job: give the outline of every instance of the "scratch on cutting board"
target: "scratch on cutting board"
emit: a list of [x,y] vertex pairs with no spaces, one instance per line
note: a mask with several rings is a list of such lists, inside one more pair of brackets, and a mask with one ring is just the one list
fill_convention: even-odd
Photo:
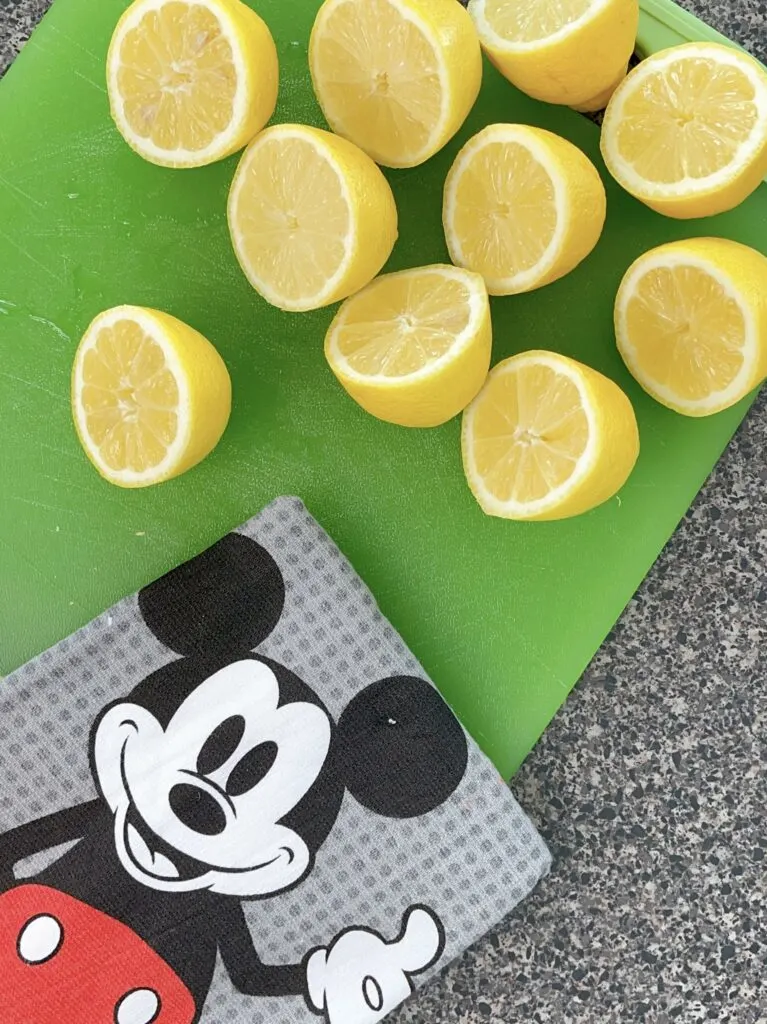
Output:
[[45,208],[45,204],[41,202],[33,196],[26,192],[18,186],[14,184],[0,174],[0,183],[39,208]]
[[33,562],[32,560],[19,550],[17,546],[13,546],[0,536],[0,544],[8,550],[20,561],[45,581],[46,577],[40,566]]
[[83,74],[76,70],[73,71],[75,76],[81,79],[90,85],[98,91],[106,95],[107,91],[106,88],[101,85],[93,79]]
[[95,61],[101,63],[104,55],[100,55],[85,47],[75,39],[70,36],[55,25],[48,25],[48,30],[58,35],[68,43],[76,47],[77,49],[91,57]]
[[63,280],[62,276],[56,273],[12,239],[11,237],[4,232],[0,231],[0,237],[4,239],[23,256],[37,265],[56,281],[59,282]]
[[538,664],[546,673],[551,681],[558,683],[561,688],[567,690],[568,688],[561,676],[529,643],[526,643],[518,636],[517,641],[523,649],[525,658],[526,656]]
[[11,309],[16,309],[18,305],[8,300],[4,300],[0,299],[0,315],[9,315]]
[[[70,480],[64,480],[48,474],[43,474],[42,479],[49,482],[83,493],[87,494],[90,499],[93,495],[93,488],[76,484]],[[103,494],[99,497],[102,502],[109,503],[118,507],[124,511],[125,507],[124,503],[118,498],[114,498]],[[117,525],[123,525],[126,530],[133,530],[133,527],[128,524],[125,523]],[[78,461],[82,462],[82,460],[78,458]]]
[[73,509],[66,507],[49,504],[32,499],[21,497],[22,496],[9,495],[7,500],[15,501],[27,505],[43,509],[81,517],[87,517],[87,513],[80,510]]
[[[92,488],[74,483],[71,479],[64,480],[43,472],[42,479],[48,482],[72,489],[86,494],[92,498],[93,492]],[[63,450],[39,441],[40,447],[82,462],[81,457],[76,453]],[[124,522],[115,521],[115,525],[137,537],[146,537],[146,530],[136,530],[134,525]],[[101,502],[109,503],[125,511],[125,505],[122,499],[103,493],[100,497]],[[156,524],[155,531],[159,537],[170,539],[172,534],[168,531],[160,528],[160,524]]]
[[87,494],[92,497],[92,489],[75,484],[70,480],[62,480],[48,474],[43,474],[42,479],[48,482],[61,485]]
[[[101,128],[69,137],[60,145],[56,145],[46,148],[43,144],[28,158],[14,165],[17,172],[23,168],[37,168],[42,164],[49,164],[65,154],[72,157],[86,157],[90,158],[103,155],[106,151],[106,146],[102,143],[111,143],[115,149],[123,145],[121,137],[111,120]],[[85,168],[83,173],[87,173],[90,168]]]
[[34,35],[29,38],[25,46],[26,49],[40,53],[44,56],[48,56],[51,54],[51,50],[41,45]]
[[4,371],[0,371],[0,376],[24,385],[32,389],[38,390],[48,395],[58,401],[67,405],[71,404],[69,398],[63,398],[62,395],[41,385],[9,373]]
[[37,315],[29,314],[29,319],[35,322],[42,324],[50,329],[62,340],[66,341],[67,343],[71,342],[71,337],[52,321],[46,318]]
[[[59,455],[74,459],[80,463],[80,455],[76,452],[63,449],[47,444],[43,442],[39,442],[39,446],[56,454]],[[60,480],[55,482],[61,482]]]
[[84,139],[80,148],[83,155],[90,158],[101,158],[107,154],[110,148],[114,150],[122,150],[124,143],[116,128],[110,119],[103,129],[96,132]]

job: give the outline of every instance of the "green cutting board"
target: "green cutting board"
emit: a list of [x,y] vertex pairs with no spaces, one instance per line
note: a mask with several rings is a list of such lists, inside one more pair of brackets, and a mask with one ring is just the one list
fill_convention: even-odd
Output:
[[[609,211],[605,235],[593,255],[566,279],[530,295],[493,300],[495,361],[530,347],[551,348],[586,361],[619,381],[636,404],[643,449],[636,472],[619,497],[589,515],[561,524],[513,524],[484,517],[463,482],[457,421],[432,431],[409,431],[370,419],[341,390],[323,361],[322,340],[333,310],[301,315],[283,314],[265,304],[247,284],[229,247],[224,203],[236,160],[199,170],[174,172],[146,164],[125,146],[110,121],[103,79],[107,41],[126,0],[58,0],[0,85],[0,672],[7,672],[141,585],[204,548],[281,493],[299,494],[340,545],[475,737],[507,777],[518,766],[567,695],[673,531],[746,411],[747,403],[706,421],[687,420],[657,406],[632,382],[615,351],[611,314],[616,287],[629,263],[649,246],[686,235],[723,234],[763,249],[767,243],[767,191],[764,187],[737,211],[710,222],[678,223],[658,217],[621,192],[605,174]],[[214,455],[181,479],[146,491],[124,492],[103,483],[82,455],[69,419],[69,369],[79,336],[96,312],[121,302],[157,306],[193,324],[216,344],[230,368],[235,392],[231,425]],[[459,137],[421,169],[388,173],[400,209],[400,236],[389,270],[447,259],[440,223],[442,182],[458,147],[476,130],[493,121],[522,121],[561,133],[599,163],[597,126],[575,113],[525,99],[488,65],[480,99]],[[276,119],[322,123],[306,70],[307,39],[318,0],[258,0],[256,5],[276,36],[281,62],[281,93]]]

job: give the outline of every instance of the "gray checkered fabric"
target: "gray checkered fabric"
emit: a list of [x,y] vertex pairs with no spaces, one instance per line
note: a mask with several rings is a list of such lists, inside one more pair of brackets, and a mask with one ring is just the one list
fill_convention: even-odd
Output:
[[[336,824],[320,849],[310,875],[293,889],[266,899],[242,904],[259,954],[266,964],[298,964],[312,947],[329,945],[341,930],[360,925],[393,940],[408,907],[424,903],[439,915],[445,930],[445,949],[437,964],[413,980],[418,986],[511,911],[550,868],[549,852],[491,764],[470,740],[467,771],[451,798],[431,812],[411,819],[384,818],[371,812],[346,793]],[[155,638],[143,622],[135,595],[124,600],[73,635],[5,679],[0,690],[0,832],[97,796],[88,761],[88,735],[94,719],[107,704],[130,692],[143,677],[178,658]],[[366,586],[298,499],[281,497],[238,531],[257,541],[272,554],[285,579],[286,601],[278,626],[257,650],[295,673],[315,691],[336,721],[354,696],[373,681],[392,675],[427,676],[402,640],[383,617]],[[299,996],[260,998],[237,993],[219,959],[201,1020],[210,1024],[309,1024],[320,1020]],[[16,880],[31,877],[63,852],[61,848],[35,855],[16,867]]]

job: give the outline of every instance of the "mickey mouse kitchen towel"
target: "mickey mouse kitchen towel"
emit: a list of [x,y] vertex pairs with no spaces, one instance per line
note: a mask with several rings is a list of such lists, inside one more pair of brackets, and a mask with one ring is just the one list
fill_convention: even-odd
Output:
[[549,869],[548,851],[494,769],[466,734],[342,555],[297,499],[283,498],[201,555],[142,590],[6,679],[0,691],[0,1019],[3,1024],[320,1024],[373,1024],[515,906]]

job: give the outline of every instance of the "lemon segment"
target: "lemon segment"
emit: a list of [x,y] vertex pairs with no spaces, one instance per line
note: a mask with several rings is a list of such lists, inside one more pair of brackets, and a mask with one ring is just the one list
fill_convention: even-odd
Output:
[[642,255],[628,270],[619,289],[615,306],[615,324],[618,349],[630,372],[651,396],[671,409],[689,416],[706,416],[738,403],[767,377],[767,256],[739,243],[720,238],[701,238],[665,244]]
[[453,262],[483,275],[491,295],[502,295],[526,292],[552,282],[573,270],[592,250],[600,237],[606,214],[606,198],[603,184],[595,167],[575,145],[545,130],[522,125],[490,125],[469,140],[459,153],[447,177],[444,190],[443,221],[448,248]]
[[523,4],[506,0],[470,0],[468,10],[475,23],[483,49],[505,77],[529,96],[551,103],[569,105],[585,111],[601,110],[618,83],[623,78],[636,41],[639,16],[639,0],[527,0]]
[[600,148],[609,171],[626,190],[659,213],[682,219],[709,216],[734,208],[755,190],[767,173],[767,71],[746,53],[717,43],[692,43],[664,50],[646,59],[628,75],[610,100],[603,123]]
[[332,129],[359,146],[380,164],[392,167],[410,167],[421,163],[440,150],[462,125],[477,97],[481,83],[482,65],[480,45],[468,14],[455,0],[325,0],[317,15],[310,39],[309,60],[315,94]]
[[105,479],[121,487],[145,487],[179,475],[202,460],[217,444],[227,424],[231,408],[231,384],[225,364],[210,342],[189,326],[167,314],[142,307],[119,306],[99,314],[86,331],[76,353],[72,374],[72,410],[76,430],[87,456]]
[[596,371],[560,354],[533,350],[504,360],[492,370],[484,387],[464,413],[462,435],[463,462],[468,484],[482,509],[489,515],[518,520],[556,520],[584,513],[614,496],[627,480],[639,455],[639,434],[631,402],[616,384]]
[[197,167],[217,161],[243,148],[271,117],[276,104],[278,85],[278,60],[274,40],[262,19],[241,0],[135,0],[122,15],[113,35],[107,59],[107,80],[111,111],[117,127],[130,146],[146,160],[164,166],[180,168]]
[[228,208],[230,234],[238,260],[253,287],[272,304],[288,311],[304,311],[329,305],[359,290],[376,275],[390,255],[397,236],[397,211],[391,188],[376,164],[355,145],[329,132],[302,125],[275,125],[260,133],[244,153],[230,189]]
[[492,335],[488,295],[481,276],[451,266],[434,265],[381,276],[341,306],[326,335],[325,354],[332,371],[352,398],[364,409],[382,420],[414,428],[440,425],[461,412],[481,388],[489,369]]

